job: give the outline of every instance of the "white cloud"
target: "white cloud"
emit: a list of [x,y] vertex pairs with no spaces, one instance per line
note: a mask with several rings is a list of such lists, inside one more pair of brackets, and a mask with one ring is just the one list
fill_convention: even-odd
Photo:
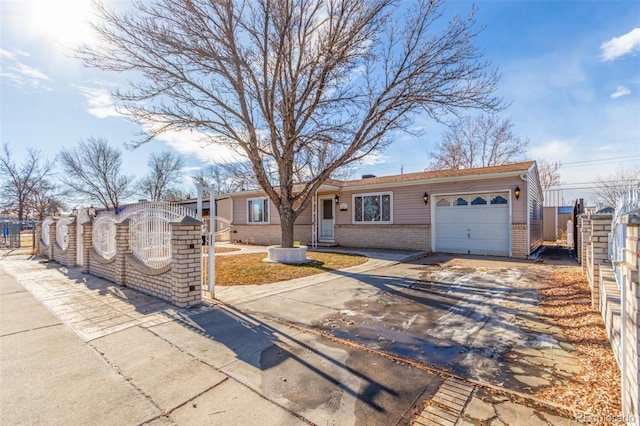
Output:
[[27,52],[19,51],[11,52],[0,48],[0,57],[5,62],[0,73],[0,77],[10,80],[14,86],[24,90],[42,90],[49,91],[52,89],[44,83],[52,80],[48,75],[35,68],[20,61],[19,56],[26,57],[30,56]]
[[618,86],[615,92],[611,94],[611,98],[615,99],[617,98],[631,94],[631,90],[624,86]]
[[530,148],[528,153],[531,158],[535,160],[544,158],[550,161],[561,161],[566,162],[568,158],[572,158],[573,147],[578,145],[575,140],[567,140],[553,139],[539,144]]
[[115,104],[112,99],[108,89],[104,86],[110,84],[106,83],[99,83],[93,82],[98,85],[98,87],[94,87],[83,85],[73,85],[73,87],[77,88],[87,100],[87,111],[92,115],[99,118],[117,117],[122,115],[116,111]]
[[[195,157],[201,161],[208,164],[239,161],[239,154],[230,147],[230,146],[214,142],[215,138],[213,136],[200,132],[183,130],[185,131],[167,131],[154,138],[164,142],[183,155]],[[151,126],[143,126],[148,130]]]
[[602,60],[605,61],[613,60],[624,55],[632,53],[636,53],[640,51],[640,28],[634,28],[633,30],[619,37],[615,37],[610,40],[605,42],[601,45],[602,53]]

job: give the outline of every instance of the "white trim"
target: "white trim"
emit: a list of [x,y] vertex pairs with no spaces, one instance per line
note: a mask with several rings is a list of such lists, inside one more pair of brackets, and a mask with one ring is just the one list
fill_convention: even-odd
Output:
[[[317,240],[320,242],[335,242],[335,229],[336,217],[335,200],[334,196],[319,196],[317,204],[317,223],[316,225],[318,230],[317,233]],[[324,200],[331,200],[332,212],[332,238],[321,238],[321,224],[324,219],[323,215],[320,214],[323,209],[322,205]]]
[[[393,224],[394,202],[393,191],[382,191],[380,192],[358,193],[352,193],[352,224],[357,225],[369,225],[374,224],[384,225]],[[390,204],[389,221],[356,221],[355,218],[355,197],[380,196],[381,197],[385,195],[389,195],[390,199]]]
[[[253,197],[251,198],[246,198],[247,213],[246,214],[246,221],[247,225],[269,225],[271,220],[270,205],[270,201],[268,197]],[[259,200],[263,201],[266,200],[266,207],[267,221],[257,222],[252,222],[249,220],[250,216],[249,201]]]

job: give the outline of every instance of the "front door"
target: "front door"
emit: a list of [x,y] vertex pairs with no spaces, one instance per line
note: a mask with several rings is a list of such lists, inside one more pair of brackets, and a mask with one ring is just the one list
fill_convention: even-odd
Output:
[[326,199],[320,199],[319,207],[320,209],[319,215],[320,219],[319,226],[319,239],[322,240],[334,241],[334,203],[333,198],[328,198]]

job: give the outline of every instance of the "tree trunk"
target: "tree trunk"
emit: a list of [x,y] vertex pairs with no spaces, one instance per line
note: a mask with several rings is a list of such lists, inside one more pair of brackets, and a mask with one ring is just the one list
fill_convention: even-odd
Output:
[[286,248],[292,248],[294,239],[294,228],[295,218],[292,212],[285,212],[280,214],[281,228],[281,247]]

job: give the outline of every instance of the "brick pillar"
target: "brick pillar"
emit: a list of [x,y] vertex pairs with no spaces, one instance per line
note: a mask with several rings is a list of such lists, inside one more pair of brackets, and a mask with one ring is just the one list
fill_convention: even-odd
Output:
[[581,243],[581,260],[582,270],[583,274],[587,275],[587,252],[590,248],[591,228],[591,221],[589,215],[585,215],[581,217],[581,225],[579,230]]
[[77,218],[75,222],[68,224],[68,237],[69,239],[67,251],[67,266],[72,267],[76,266],[77,262]]
[[41,242],[42,234],[42,222],[38,222],[35,226],[35,250],[36,255],[40,256],[43,254],[42,251],[42,240]]
[[119,285],[126,285],[126,262],[125,260],[126,254],[130,253],[129,244],[129,220],[127,219],[120,223],[116,223],[116,249],[115,272],[115,283]]
[[48,254],[48,258],[50,261],[54,260],[54,248],[56,244],[56,222],[52,222],[49,227],[49,237]]
[[624,278],[625,292],[624,309],[624,337],[624,359],[622,363],[624,370],[622,371],[623,389],[622,401],[623,415],[635,417],[637,422],[640,417],[640,298],[640,281],[639,277],[640,263],[640,214],[623,216],[622,221],[626,226],[626,246],[624,258],[621,267]]
[[577,246],[575,247],[578,264],[582,265],[584,260],[583,247],[583,222],[587,217],[583,214],[576,218],[577,224],[576,228]]
[[187,216],[179,220],[171,222],[171,232],[172,262],[171,269],[173,276],[173,285],[171,291],[171,302],[178,307],[185,307],[195,305],[201,303],[202,268],[202,243],[201,232],[202,222]]
[[90,273],[90,249],[93,247],[92,242],[92,221],[85,223],[81,225],[83,230],[83,253],[79,254],[83,257],[83,265],[82,269],[83,273]]
[[600,290],[599,286],[600,278],[600,264],[604,261],[609,262],[609,235],[611,228],[612,215],[608,214],[595,214],[591,216],[591,233],[590,237],[591,245],[591,256],[593,264],[593,282],[591,283],[592,299],[592,306],[600,311]]

